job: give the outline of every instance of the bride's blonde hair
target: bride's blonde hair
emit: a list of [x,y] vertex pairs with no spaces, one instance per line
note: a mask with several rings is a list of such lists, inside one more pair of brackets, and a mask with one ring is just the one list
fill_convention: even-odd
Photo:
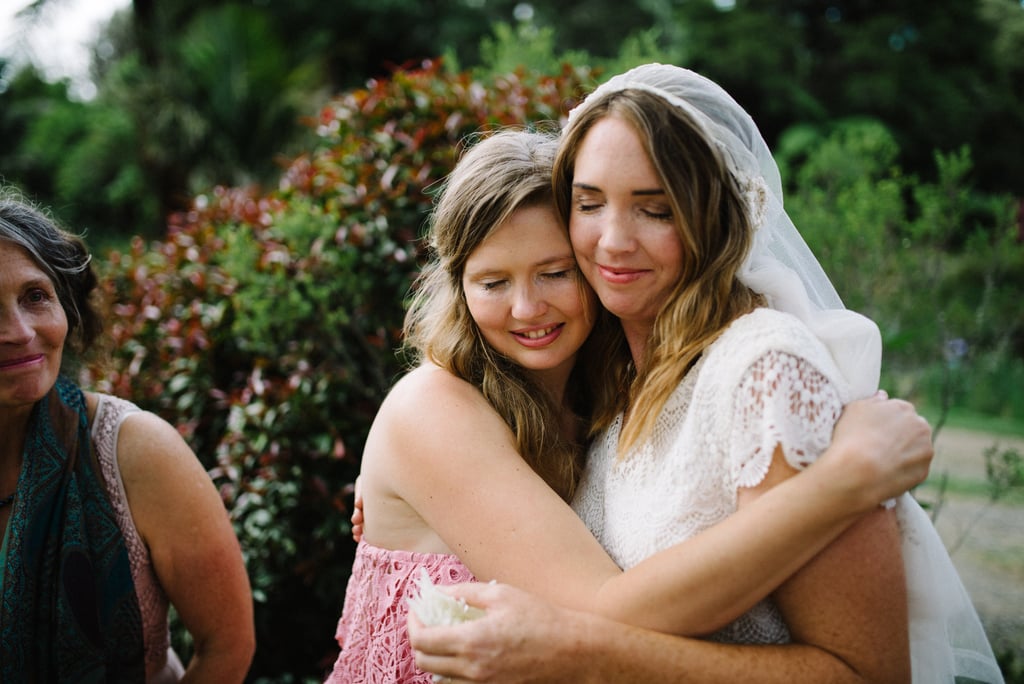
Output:
[[608,373],[629,379],[629,392],[620,394],[612,403],[595,406],[595,430],[602,430],[628,405],[630,417],[620,437],[620,456],[649,435],[665,402],[703,352],[733,320],[763,303],[762,298],[740,282],[737,275],[752,245],[753,230],[740,189],[716,146],[706,139],[699,125],[684,110],[651,93],[636,88],[609,92],[586,104],[567,127],[553,173],[556,207],[567,222],[571,205],[573,169],[582,140],[596,122],[611,115],[626,121],[638,133],[670,202],[682,248],[681,275],[654,324],[640,372],[635,371],[629,358],[615,357]]

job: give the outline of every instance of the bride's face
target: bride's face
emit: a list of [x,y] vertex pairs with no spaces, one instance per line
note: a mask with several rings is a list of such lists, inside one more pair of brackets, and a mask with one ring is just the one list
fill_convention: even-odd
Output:
[[624,119],[611,115],[598,120],[583,137],[575,160],[569,223],[572,245],[583,273],[605,307],[627,324],[651,325],[668,300],[682,273],[683,247],[673,210],[665,189],[634,127]]

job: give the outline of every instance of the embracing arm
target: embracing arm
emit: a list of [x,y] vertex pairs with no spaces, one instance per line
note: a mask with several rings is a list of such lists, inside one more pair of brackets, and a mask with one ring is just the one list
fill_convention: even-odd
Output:
[[[506,427],[488,406],[469,392],[440,392],[436,386],[429,393],[420,388],[404,400],[416,404],[403,407],[398,395],[390,452],[416,455],[376,474],[377,480],[386,480],[481,580],[504,581],[566,607],[600,612],[629,623],[675,633],[704,634],[726,624],[768,594],[865,512],[923,479],[931,453],[927,427],[905,403],[872,398],[852,407],[848,431],[841,420],[831,454],[799,477],[776,488],[722,524],[621,574],[576,516],[520,459]],[[372,510],[367,509],[366,534],[374,542]],[[364,496],[374,484],[364,473]],[[867,440],[858,434],[874,423]]]
[[[793,641],[809,647],[804,667],[807,679],[814,681],[897,684],[910,682],[910,664],[906,583],[899,530],[894,509],[877,508],[859,520],[784,583],[773,595],[790,631]],[[777,448],[767,476],[758,487],[741,491],[739,499],[741,510],[757,498],[791,480],[797,472],[785,460],[781,448]]]
[[690,681],[680,674],[688,670],[694,657],[711,658],[715,645],[625,625],[594,614],[555,606],[533,595],[507,585],[496,584],[466,584],[442,589],[485,609],[485,616],[473,622],[455,626],[424,627],[411,612],[407,626],[419,669],[450,677],[454,681],[491,682],[509,684],[576,682],[583,684],[594,682],[636,683]]
[[[855,684],[878,683],[904,684],[910,680],[904,581],[893,511],[879,508],[863,517],[775,592],[775,598],[791,630],[794,643],[774,646],[721,644],[665,634],[617,622],[589,613],[562,608],[506,585],[465,584],[441,589],[487,611],[481,619],[454,626],[425,627],[410,614],[409,633],[418,668],[462,681],[512,684],[565,682],[613,682],[625,684],[647,682],[755,682],[762,684],[814,681]],[[792,474],[779,456],[763,488],[743,494],[744,506]]]
[[118,440],[118,459],[129,505],[137,528],[150,553],[157,578],[194,641],[194,652],[182,682],[242,682],[248,670],[255,645],[251,592],[238,541],[217,490],[190,448],[172,426],[152,413],[132,413],[124,420]]
[[[653,556],[611,580],[598,597],[597,613],[632,624],[675,634],[699,634],[728,624],[778,587],[863,516],[879,509],[881,501],[898,495],[924,480],[933,453],[930,428],[908,402],[877,397],[850,403],[834,430],[832,443],[820,459],[795,477],[782,478],[748,499],[738,511],[705,532]],[[689,615],[665,610],[665,605],[686,606]]]
[[537,597],[507,585],[465,584],[442,589],[486,609],[486,615],[478,620],[454,626],[425,627],[410,613],[408,631],[419,669],[449,677],[445,681],[502,684],[555,684],[575,681],[582,684],[719,683],[787,684],[812,681],[846,682],[819,676],[826,655],[813,646],[798,644],[771,647],[724,644],[670,635],[624,624],[593,614],[554,606]]

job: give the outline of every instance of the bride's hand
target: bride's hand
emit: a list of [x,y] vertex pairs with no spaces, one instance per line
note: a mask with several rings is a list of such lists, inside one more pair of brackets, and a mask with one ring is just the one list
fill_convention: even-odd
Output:
[[912,404],[904,400],[890,399],[883,390],[872,397],[852,402],[847,405],[833,432],[832,450],[836,455],[832,465],[842,470],[840,486],[862,499],[865,506],[869,509],[886,500],[894,498],[920,484],[927,476],[934,453],[931,428],[925,419],[918,414]]

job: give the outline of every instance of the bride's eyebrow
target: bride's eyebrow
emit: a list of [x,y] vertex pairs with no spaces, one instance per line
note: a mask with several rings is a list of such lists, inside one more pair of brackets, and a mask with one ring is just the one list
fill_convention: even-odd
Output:
[[[649,189],[641,189],[632,191],[631,194],[635,196],[663,196],[666,194],[663,188],[653,188]],[[581,182],[574,182],[572,185],[573,188],[583,190],[595,192],[603,192],[599,187],[589,184]]]

